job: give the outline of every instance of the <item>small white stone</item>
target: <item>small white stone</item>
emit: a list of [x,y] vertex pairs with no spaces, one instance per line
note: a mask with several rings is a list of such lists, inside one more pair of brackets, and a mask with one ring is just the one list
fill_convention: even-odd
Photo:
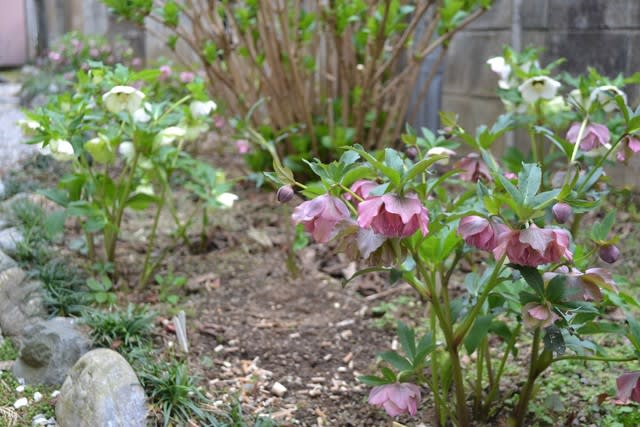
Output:
[[18,399],[13,405],[15,409],[18,409],[24,407],[28,405],[28,401],[27,398],[23,397],[23,398]]
[[224,350],[224,346],[221,344],[219,345],[214,348],[214,352],[218,353]]
[[43,397],[43,395],[39,392],[35,392],[33,396],[34,401],[36,402],[40,401]]
[[275,395],[279,397],[282,397],[287,392],[287,388],[279,382],[275,382],[271,388],[271,392]]
[[60,396],[60,391],[58,390],[56,390],[51,393],[51,397],[54,398],[58,396],[59,394]]
[[35,426],[45,425],[49,424],[49,420],[42,414],[38,414],[33,418],[32,423],[32,425]]
[[16,392],[20,393],[24,392],[25,388],[25,386],[23,385],[19,385],[16,389],[15,388]]

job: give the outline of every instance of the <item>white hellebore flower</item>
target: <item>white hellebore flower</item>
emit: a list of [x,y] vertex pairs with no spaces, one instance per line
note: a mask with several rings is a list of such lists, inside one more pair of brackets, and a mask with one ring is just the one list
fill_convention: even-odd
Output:
[[17,122],[21,129],[23,134],[26,136],[34,136],[38,130],[43,129],[39,122],[29,119],[22,119]]
[[531,104],[540,99],[551,99],[555,97],[558,89],[561,85],[561,83],[547,76],[538,76],[527,79],[518,88],[525,102]]
[[201,117],[208,116],[209,114],[217,109],[217,104],[213,101],[210,100],[205,102],[201,101],[195,101],[191,102],[189,107],[191,112],[192,116],[197,117]]
[[227,208],[231,208],[236,200],[238,200],[238,196],[232,193],[226,192],[217,196],[216,199],[223,207]]
[[143,107],[144,108],[139,108],[133,112],[133,120],[136,122],[142,123],[146,123],[150,121],[151,120],[151,116],[146,111],[151,109],[151,105],[149,103],[145,103]]
[[75,155],[73,147],[68,141],[59,139],[49,141],[51,156],[60,161],[70,161],[74,159]]
[[169,145],[177,139],[182,138],[186,135],[186,130],[180,127],[174,126],[166,128],[159,132],[156,137],[156,142],[161,145]]
[[142,102],[145,96],[142,92],[130,86],[116,86],[103,95],[103,102],[108,110],[113,113],[118,113],[124,110],[128,110],[132,114],[139,109]]
[[591,106],[591,100],[582,96],[582,94],[580,90],[576,88],[572,90],[569,94],[568,98],[572,100],[576,104],[585,110],[589,110]]
[[592,104],[596,100],[602,105],[605,112],[610,112],[614,111],[619,108],[615,99],[618,95],[622,97],[626,105],[627,101],[627,97],[625,93],[615,86],[611,85],[605,85],[596,88],[592,91],[589,100]]
[[447,165],[449,162],[449,157],[456,154],[456,152],[450,149],[443,147],[434,147],[430,149],[426,153],[428,157],[433,156],[439,155],[443,155],[447,156],[447,158],[436,161],[437,164]]
[[508,82],[511,71],[511,66],[507,64],[503,57],[494,57],[486,61],[487,64],[490,65],[491,70],[495,73],[500,77],[499,83],[499,87],[503,89],[509,89],[509,82]]
[[124,141],[119,145],[118,150],[119,153],[125,160],[130,161],[132,160],[135,154],[135,148],[132,142],[128,141]]

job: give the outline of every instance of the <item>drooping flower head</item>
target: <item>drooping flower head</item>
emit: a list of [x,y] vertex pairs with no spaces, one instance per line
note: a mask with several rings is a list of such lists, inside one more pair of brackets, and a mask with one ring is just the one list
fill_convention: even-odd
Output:
[[625,93],[615,86],[611,85],[606,85],[595,88],[591,93],[589,99],[590,103],[597,101],[603,108],[605,112],[610,112],[614,111],[618,109],[618,105],[616,101],[616,96],[621,96],[625,104],[627,103],[627,97]]
[[614,263],[618,260],[620,255],[620,251],[616,245],[612,244],[605,244],[600,247],[598,252],[601,259],[605,262],[610,264]]
[[163,65],[159,67],[160,74],[159,79],[162,81],[166,81],[172,74],[172,70],[170,66],[168,65]]
[[60,139],[57,139],[49,141],[50,155],[59,161],[69,161],[73,160],[76,156],[73,147],[69,141]]
[[240,139],[235,141],[235,143],[237,151],[241,154],[245,154],[249,152],[251,148],[250,142],[244,139]]
[[543,264],[560,262],[563,259],[572,260],[572,254],[568,248],[570,241],[569,234],[566,230],[550,228],[540,228],[533,224],[526,229],[520,230],[506,229],[499,234],[498,239],[498,244],[493,251],[495,258],[499,259],[506,255],[512,263],[525,266],[535,267]]
[[326,243],[334,237],[338,231],[338,224],[351,219],[348,208],[343,201],[336,197],[326,194],[309,201],[304,202],[295,208],[291,219],[297,224],[303,224],[304,229],[313,236],[316,242],[321,243]]
[[571,206],[563,202],[558,202],[552,207],[552,211],[554,218],[559,224],[563,224],[568,221],[572,213],[572,209]]
[[[350,190],[359,197],[364,200],[368,198],[370,191],[380,185],[373,181],[367,180],[358,180],[352,184]],[[358,200],[349,193],[346,193],[343,197],[347,200],[352,200],[352,198],[357,204]]]
[[511,66],[505,62],[504,57],[498,56],[500,57],[489,58],[486,62],[490,67],[493,72],[497,74],[500,78],[499,83],[499,87],[503,89],[509,89],[509,78],[511,71]]
[[457,153],[453,150],[449,149],[445,147],[434,147],[430,149],[426,152],[427,157],[436,156],[448,156],[446,158],[436,161],[437,164],[448,165],[450,157]]
[[132,114],[139,109],[142,102],[145,96],[142,92],[131,86],[116,86],[103,95],[103,101],[107,109],[113,113],[118,113],[127,109]]
[[627,403],[630,401],[640,403],[640,372],[632,372],[630,373],[626,373],[618,377],[616,381],[617,391],[616,399],[621,403]]
[[207,116],[212,112],[216,110],[217,106],[214,101],[209,100],[205,102],[203,101],[195,101],[191,102],[190,106],[189,106],[191,113],[194,117],[203,117]]
[[429,223],[428,212],[416,195],[408,195],[403,197],[392,194],[386,194],[382,196],[371,197],[358,204],[358,217],[357,221],[359,226],[365,228],[371,228],[377,233],[387,237],[405,237],[413,235],[416,230],[420,229],[423,236],[428,235],[428,225]]
[[476,182],[482,180],[490,182],[492,179],[490,172],[486,164],[482,160],[479,155],[475,153],[471,153],[458,161],[454,166],[455,167],[463,170],[459,176],[463,181]]
[[195,74],[192,72],[188,71],[184,71],[180,73],[179,77],[181,82],[184,83],[188,83],[192,82],[195,78]]
[[502,224],[493,222],[479,216],[472,215],[462,218],[459,223],[458,232],[467,244],[486,251],[492,251],[498,245],[498,237],[499,233],[507,228]]
[[417,408],[421,398],[420,388],[416,385],[411,383],[397,383],[393,384],[388,384],[374,387],[371,391],[368,400],[369,404],[384,408],[388,415],[394,417],[404,414],[408,414],[414,417],[417,413]]
[[623,162],[627,164],[632,155],[640,152],[640,138],[634,135],[626,135],[620,144],[620,148],[616,154],[617,161]]
[[168,145],[172,143],[177,139],[183,138],[186,134],[186,130],[180,127],[176,126],[172,126],[164,129],[157,134],[155,140],[157,144],[162,145]]
[[529,104],[534,103],[540,99],[545,99],[550,100],[556,96],[557,91],[561,85],[561,83],[547,76],[537,76],[525,80],[518,88],[524,101]]
[[540,328],[545,328],[553,324],[559,317],[552,309],[549,305],[535,302],[531,302],[524,305],[522,309],[522,315],[524,324],[531,328],[542,327]]
[[[580,142],[580,148],[586,152],[602,147],[609,147],[610,133],[608,128],[604,125],[595,123],[591,123],[585,127],[582,138]],[[574,122],[569,129],[565,138],[571,143],[576,144],[578,139],[581,124],[577,122]]]

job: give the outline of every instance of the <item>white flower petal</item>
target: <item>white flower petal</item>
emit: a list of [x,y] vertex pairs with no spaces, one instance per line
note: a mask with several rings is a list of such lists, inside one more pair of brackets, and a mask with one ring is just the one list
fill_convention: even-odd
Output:
[[113,113],[118,113],[127,109],[132,114],[139,108],[145,96],[142,92],[130,86],[116,86],[103,95],[103,102],[108,110]]
[[555,97],[558,89],[561,85],[561,83],[547,76],[538,76],[527,79],[518,88],[525,102],[530,103],[528,104],[534,103],[540,99],[551,99]]
[[217,196],[216,199],[220,204],[227,208],[228,208],[232,207],[235,201],[238,200],[238,196],[232,193],[225,192]]

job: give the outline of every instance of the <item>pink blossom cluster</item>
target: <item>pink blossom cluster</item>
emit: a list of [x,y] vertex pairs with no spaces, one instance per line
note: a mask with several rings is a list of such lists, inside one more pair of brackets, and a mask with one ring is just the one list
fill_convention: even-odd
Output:
[[[401,238],[411,236],[419,229],[423,236],[427,236],[429,222],[428,211],[415,194],[409,194],[402,196],[390,193],[379,196],[371,196],[370,191],[379,185],[373,181],[359,180],[352,185],[350,194],[345,195],[345,199],[352,201],[357,207],[357,217],[355,222],[360,228],[371,231],[386,238]],[[302,224],[318,243],[326,243],[338,234],[341,225],[353,225],[354,221],[345,202],[337,197],[326,194],[309,201],[304,202],[295,208],[292,218],[294,222]]]
[[572,254],[569,250],[570,236],[566,230],[554,228],[540,228],[532,223],[528,228],[520,230],[514,230],[503,224],[477,216],[468,216],[460,220],[458,232],[468,245],[487,251],[491,251],[497,260],[506,255],[513,264],[535,267],[543,264],[559,262],[563,259],[572,261]]

